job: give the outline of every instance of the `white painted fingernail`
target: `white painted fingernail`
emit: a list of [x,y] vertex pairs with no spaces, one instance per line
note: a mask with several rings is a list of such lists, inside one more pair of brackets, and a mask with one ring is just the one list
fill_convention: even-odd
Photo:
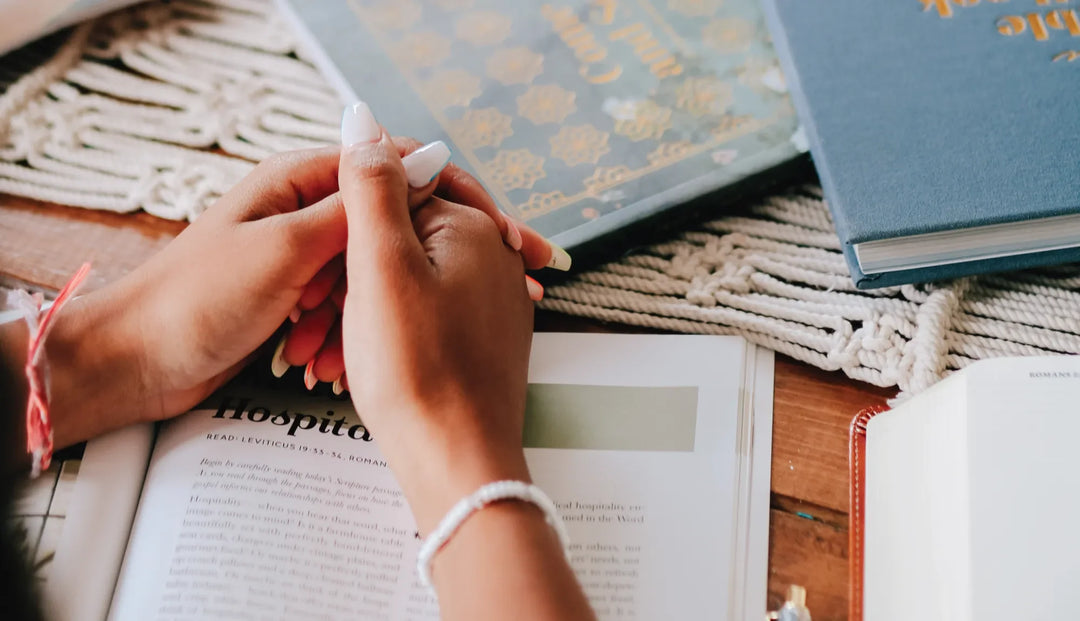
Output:
[[304,384],[308,391],[312,391],[318,381],[313,371],[315,362],[315,359],[310,360],[305,369],[304,378]]
[[276,348],[271,361],[271,371],[275,378],[281,378],[288,370],[290,366],[283,358],[283,352],[288,335],[284,335],[279,342]]
[[342,380],[342,376],[339,376],[332,384],[332,391],[334,395],[341,395],[344,390]]
[[545,240],[551,249],[551,257],[546,267],[562,271],[567,271],[570,269],[572,262],[570,255],[562,248],[549,240]]
[[302,313],[301,309],[298,307],[296,307],[290,312],[289,319],[291,323],[297,323]]
[[409,185],[415,188],[423,187],[430,183],[445,167],[451,158],[451,152],[448,146],[442,141],[435,141],[424,146],[404,157],[402,161],[405,169]]
[[504,214],[502,218],[506,221],[507,229],[506,242],[510,247],[516,251],[520,251],[522,247],[523,243],[522,237],[519,229],[514,221]]
[[345,107],[342,118],[341,127],[341,137],[342,145],[347,147],[359,143],[371,143],[380,140],[382,131],[368,105],[362,101],[358,101],[353,104]]

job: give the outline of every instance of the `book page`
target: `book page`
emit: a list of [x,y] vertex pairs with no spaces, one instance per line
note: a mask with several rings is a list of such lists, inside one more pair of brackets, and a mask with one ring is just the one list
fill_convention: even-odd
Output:
[[[110,618],[118,621],[245,618],[336,619],[437,619],[437,601],[418,584],[414,565],[419,542],[411,514],[373,439],[348,402],[222,392],[203,408],[164,426],[156,446]],[[729,618],[741,599],[734,594],[739,542],[737,525],[749,490],[740,481],[739,455],[751,451],[739,438],[746,343],[736,338],[542,334],[534,341],[524,441],[533,478],[558,504],[573,539],[572,563],[601,619]],[[764,591],[756,609],[739,618],[758,619],[764,611]],[[764,546],[755,562],[764,571]]]
[[108,611],[130,533],[153,441],[153,425],[141,424],[117,430],[89,442],[86,446],[81,461],[65,462],[56,485],[38,552],[40,559],[44,549],[51,548],[54,554],[45,576],[43,592],[48,618],[66,621],[101,621]]
[[[548,492],[563,512],[575,548],[572,564],[600,619],[761,619],[765,612],[766,545],[768,522],[769,443],[771,439],[771,354],[756,362],[741,338],[661,335],[622,336],[587,334],[546,334],[534,341],[530,370],[530,397],[525,436],[528,461],[535,480]],[[594,404],[552,400],[550,411],[533,407],[539,383],[577,394],[581,400],[598,386],[607,394]],[[740,426],[740,408],[755,395],[765,414],[756,430],[748,423]],[[541,445],[529,436],[532,427],[557,429],[562,439]],[[755,477],[740,471],[741,458],[764,446],[762,463],[754,454]],[[748,363],[761,370],[768,387],[750,382]],[[753,528],[739,533],[742,518],[753,518]],[[752,511],[746,504],[752,492],[758,496]]]

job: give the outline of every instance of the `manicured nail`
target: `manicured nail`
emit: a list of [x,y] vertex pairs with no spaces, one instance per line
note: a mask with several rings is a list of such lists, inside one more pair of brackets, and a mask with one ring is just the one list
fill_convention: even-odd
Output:
[[314,388],[318,381],[313,371],[315,360],[313,359],[306,365],[304,376],[304,382],[305,386],[309,391]]
[[502,216],[505,221],[507,226],[506,241],[507,244],[516,251],[520,251],[523,244],[522,237],[519,229],[514,221],[504,214]]
[[532,301],[539,301],[543,298],[544,290],[542,285],[534,279],[527,275],[525,277],[528,295]]
[[299,307],[295,307],[290,313],[289,318],[290,322],[296,324],[298,321],[301,316],[302,312]]
[[276,378],[280,378],[289,370],[290,366],[283,358],[283,352],[288,335],[283,335],[276,348],[271,361],[271,372]]
[[362,101],[358,101],[353,104],[345,107],[342,118],[341,127],[341,137],[342,145],[347,147],[359,143],[371,143],[380,140],[382,131],[368,105]]
[[420,148],[406,156],[402,160],[409,185],[415,188],[424,187],[434,179],[450,160],[451,152],[448,146],[443,141],[435,141]]
[[341,375],[336,379],[335,379],[332,385],[332,391],[334,395],[341,395],[344,390],[344,388]]
[[546,267],[562,271],[567,271],[570,269],[572,262],[570,255],[562,248],[549,240],[545,240],[551,249],[551,257]]

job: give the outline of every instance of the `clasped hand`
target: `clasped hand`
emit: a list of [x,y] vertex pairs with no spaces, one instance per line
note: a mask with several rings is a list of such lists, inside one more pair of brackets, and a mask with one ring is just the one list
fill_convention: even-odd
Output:
[[[420,147],[413,139],[390,139],[380,127],[376,139],[351,145],[285,153],[267,159],[158,254],[120,281],[73,301],[60,316],[47,344],[56,445],[64,446],[134,422],[159,420],[187,411],[236,374],[291,317],[301,314],[278,358],[292,365],[309,364],[308,373],[325,382],[347,375],[354,402],[397,473],[423,527],[453,500],[491,478],[527,478],[520,443],[532,315],[524,270],[546,266],[554,249],[538,234],[505,218],[477,180],[451,164],[423,187],[409,187],[401,157]],[[418,472],[450,464],[452,449],[456,454],[454,475]]]

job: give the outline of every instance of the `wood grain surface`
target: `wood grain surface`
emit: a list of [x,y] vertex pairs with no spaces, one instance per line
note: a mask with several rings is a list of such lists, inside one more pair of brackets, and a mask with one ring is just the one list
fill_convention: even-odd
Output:
[[[808,605],[816,621],[846,619],[847,610],[847,426],[859,409],[884,402],[896,392],[892,389],[882,389],[852,381],[837,373],[824,372],[782,356],[777,356],[775,384],[769,558],[769,607],[778,608],[788,584],[799,583],[808,589]],[[132,270],[165,245],[185,227],[183,223],[165,221],[143,213],[120,215],[40,203],[0,194],[0,285],[58,290],[83,261],[92,260],[95,266],[87,288],[99,288]],[[547,313],[537,312],[537,330],[642,332],[622,326]]]

